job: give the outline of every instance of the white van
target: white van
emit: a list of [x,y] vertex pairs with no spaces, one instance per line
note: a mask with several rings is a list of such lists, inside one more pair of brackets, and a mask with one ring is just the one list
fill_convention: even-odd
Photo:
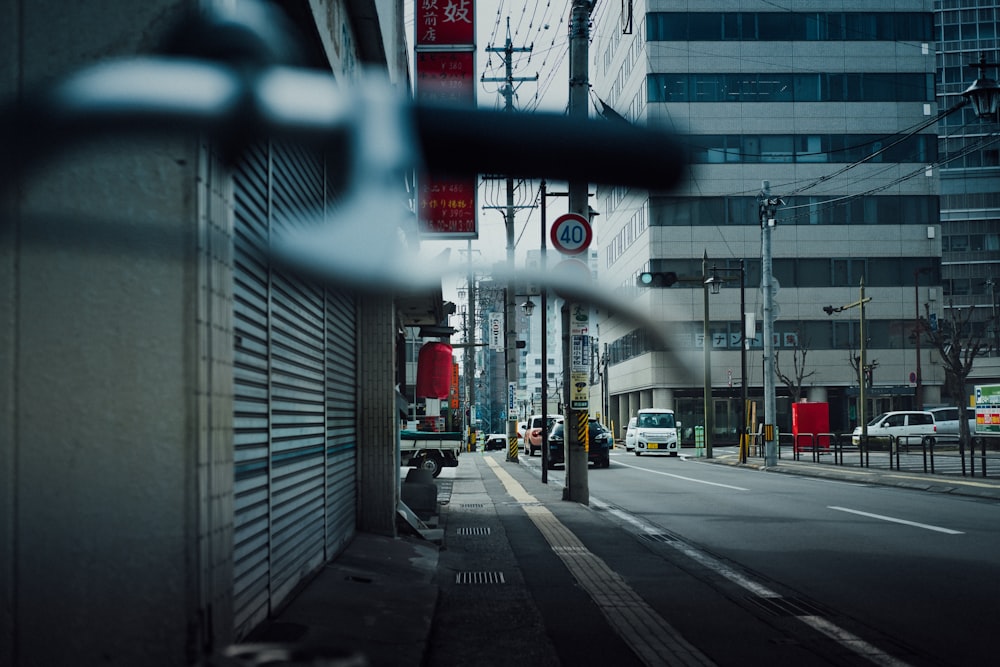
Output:
[[[869,422],[867,426],[867,433],[870,440],[876,442],[894,439],[900,440],[902,444],[918,444],[923,436],[933,436],[937,433],[934,415],[927,411],[894,411],[880,414]],[[854,429],[852,436],[852,445],[859,445],[863,428],[859,426]]]
[[680,443],[678,435],[678,428],[682,425],[675,420],[674,410],[654,408],[648,408],[637,411],[635,433],[635,456],[664,453],[676,456],[680,451]]

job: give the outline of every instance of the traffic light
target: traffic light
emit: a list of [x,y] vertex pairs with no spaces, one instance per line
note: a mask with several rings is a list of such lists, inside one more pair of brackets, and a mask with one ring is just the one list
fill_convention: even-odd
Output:
[[828,305],[828,306],[823,307],[824,313],[825,311],[827,315],[832,315],[835,311],[835,310],[832,306]]
[[677,274],[674,272],[644,272],[639,274],[638,281],[638,286],[643,287],[667,287],[671,286],[677,282]]

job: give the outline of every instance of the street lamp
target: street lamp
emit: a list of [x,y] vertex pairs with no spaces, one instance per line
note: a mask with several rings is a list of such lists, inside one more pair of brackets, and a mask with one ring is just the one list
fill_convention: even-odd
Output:
[[858,301],[841,307],[826,306],[822,309],[829,315],[855,307],[859,307],[859,317],[860,325],[859,330],[860,340],[859,379],[859,423],[862,429],[861,438],[861,446],[867,449],[867,422],[865,418],[865,376],[866,372],[865,365],[865,335],[864,326],[865,316],[864,303],[871,301],[871,297],[865,298],[864,281],[863,276],[860,282],[860,296]]
[[979,118],[988,119],[994,118],[1000,105],[1000,86],[997,81],[985,75],[985,70],[996,67],[998,65],[986,62],[985,55],[981,53],[979,62],[968,65],[979,70],[979,76],[961,95],[970,103],[974,111]]
[[526,317],[531,317],[535,307],[534,303],[529,296],[527,301],[522,304],[522,309]]
[[916,354],[915,375],[915,390],[914,395],[915,403],[914,408],[921,411],[923,407],[922,377],[921,360],[921,336],[922,326],[920,320],[919,297],[919,277],[921,273],[929,273],[933,271],[934,267],[922,267],[914,270],[915,306],[915,350]]
[[[719,268],[713,264],[710,275],[704,281],[709,287],[712,294],[718,294],[725,281],[719,276],[719,272],[726,273],[738,272],[740,277],[740,336],[741,360],[741,395],[742,405],[740,411],[740,456],[741,462],[745,462],[747,449],[745,439],[747,434],[746,429],[746,413],[748,401],[747,360],[747,337],[745,320],[746,316],[745,293],[745,261],[741,257],[738,268]],[[708,455],[712,457],[709,450]]]

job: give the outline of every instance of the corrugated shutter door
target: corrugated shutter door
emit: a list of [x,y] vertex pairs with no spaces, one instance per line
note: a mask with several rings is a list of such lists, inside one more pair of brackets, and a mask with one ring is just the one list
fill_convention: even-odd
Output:
[[[271,484],[272,510],[271,547],[271,594],[273,603],[282,601],[299,582],[305,573],[310,573],[324,562],[325,496],[325,379],[324,375],[325,325],[324,291],[288,275],[273,272],[271,294],[271,429],[272,433]],[[324,172],[320,161],[308,153],[275,147],[272,154],[272,226],[277,229],[303,225],[302,215],[314,215],[323,208]]]
[[305,223],[304,216],[326,209],[325,170],[321,161],[306,151],[273,146],[254,151],[235,172],[236,234],[235,284],[236,300],[236,354],[234,596],[235,630],[239,638],[260,622],[309,575],[338,552],[354,533],[355,500],[356,324],[354,299],[267,266],[263,252],[271,230]]
[[356,300],[354,296],[328,291],[327,298],[327,456],[327,552],[332,556],[343,549],[355,532],[357,496],[356,491],[357,409],[357,375],[356,358],[357,336]]
[[234,627],[238,636],[268,616],[270,595],[269,552],[270,528],[270,414],[269,393],[270,371],[269,301],[270,277],[265,252],[269,242],[269,161],[267,148],[259,147],[248,153],[234,173],[234,326],[235,330],[234,377]]

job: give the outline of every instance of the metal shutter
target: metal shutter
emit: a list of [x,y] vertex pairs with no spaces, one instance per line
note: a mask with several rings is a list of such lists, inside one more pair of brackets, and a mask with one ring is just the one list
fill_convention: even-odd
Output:
[[235,445],[234,623],[237,637],[243,636],[292,593],[301,582],[343,548],[355,531],[356,318],[354,298],[269,267],[264,253],[271,230],[304,224],[307,216],[329,207],[324,163],[306,150],[271,145],[258,147],[237,168],[234,175],[235,229]]

